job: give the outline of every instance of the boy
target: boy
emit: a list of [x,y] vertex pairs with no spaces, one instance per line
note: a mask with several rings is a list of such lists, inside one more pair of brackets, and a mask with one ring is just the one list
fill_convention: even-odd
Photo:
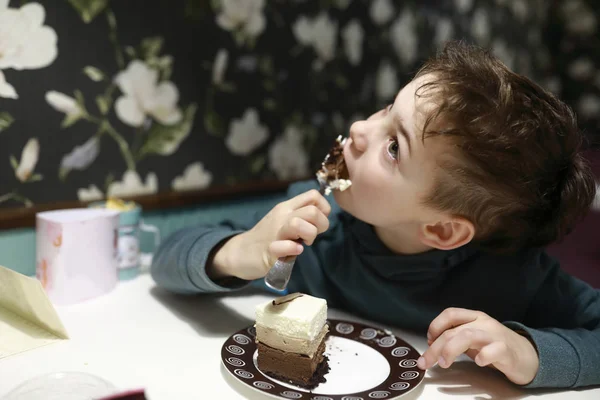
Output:
[[[352,186],[328,201],[314,190],[315,183],[291,185],[287,199],[265,214],[260,212],[248,221],[230,221],[217,226],[188,228],[169,237],[158,252],[151,272],[158,285],[179,293],[205,293],[239,289],[252,280],[262,278],[279,256],[299,255],[288,289],[324,297],[332,307],[344,308],[365,317],[407,329],[426,331],[430,347],[417,362],[420,368],[448,367],[463,352],[481,366],[494,366],[512,382],[529,387],[570,387],[600,384],[600,292],[565,274],[541,247],[564,236],[589,208],[595,193],[594,178],[579,152],[582,139],[570,108],[532,82],[512,72],[486,51],[460,43],[449,43],[441,54],[428,61],[390,106],[351,127],[344,154]],[[306,248],[293,241],[301,238]]]

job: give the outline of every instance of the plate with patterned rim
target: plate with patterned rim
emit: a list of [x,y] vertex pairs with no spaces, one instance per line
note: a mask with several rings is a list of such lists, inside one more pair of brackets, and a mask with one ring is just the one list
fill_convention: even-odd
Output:
[[395,399],[407,394],[417,388],[422,381],[425,373],[416,366],[420,354],[416,349],[389,331],[355,322],[328,319],[330,329],[325,352],[329,359],[330,371],[325,375],[326,381],[310,391],[273,378],[260,371],[257,366],[257,347],[255,341],[255,328],[252,326],[235,333],[226,340],[222,347],[221,354],[222,363],[230,374],[243,384],[270,397],[282,399],[329,400]]

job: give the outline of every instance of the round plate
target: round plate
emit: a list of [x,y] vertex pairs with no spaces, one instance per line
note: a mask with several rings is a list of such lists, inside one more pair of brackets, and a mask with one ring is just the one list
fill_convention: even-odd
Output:
[[74,400],[100,398],[112,394],[116,390],[115,386],[103,379],[94,375],[81,372],[71,371],[64,371],[38,376],[26,381],[15,388],[2,399],[5,400]]
[[325,354],[329,357],[330,371],[325,375],[326,381],[310,391],[270,377],[259,370],[257,366],[257,349],[255,341],[255,327],[250,327],[236,332],[222,345],[221,358],[224,366],[235,378],[253,389],[275,398],[286,399],[329,400],[349,400],[390,399],[402,396],[415,389],[423,380],[424,372],[417,367],[417,360],[420,356],[419,352],[410,345],[388,331],[354,322],[338,320],[328,320],[330,331],[326,344]]

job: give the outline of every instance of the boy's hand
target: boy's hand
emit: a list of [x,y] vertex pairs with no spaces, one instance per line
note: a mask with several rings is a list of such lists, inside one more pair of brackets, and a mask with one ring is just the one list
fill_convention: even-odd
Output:
[[265,276],[278,258],[299,255],[303,250],[302,242],[308,245],[312,245],[317,235],[327,230],[329,226],[328,216],[332,208],[325,198],[316,190],[310,190],[277,205],[251,229],[228,240],[216,254],[213,263],[213,268],[218,270],[212,276],[232,276],[247,280],[257,279]]
[[539,358],[536,350],[531,342],[525,337],[508,328],[496,320],[482,312],[458,308],[448,308],[431,322],[427,335],[429,348],[418,361],[418,366],[424,370],[433,367],[436,363],[443,368],[448,368],[460,354],[465,353],[480,366],[492,366],[505,374],[508,379],[517,384],[522,385],[530,383],[536,375],[539,367]]

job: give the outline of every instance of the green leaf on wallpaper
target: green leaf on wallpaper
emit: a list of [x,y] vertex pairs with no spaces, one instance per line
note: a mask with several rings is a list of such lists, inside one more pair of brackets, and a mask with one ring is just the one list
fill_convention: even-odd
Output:
[[43,180],[43,175],[39,174],[34,174],[26,181],[29,183],[31,183]]
[[224,124],[222,120],[217,113],[211,110],[206,110],[204,116],[204,124],[205,128],[208,132],[210,134],[214,136],[223,136],[225,131]]
[[112,33],[112,34],[116,34],[117,26],[117,22],[116,17],[113,11],[109,9],[108,10],[106,14],[107,20],[110,29]]
[[91,80],[95,82],[99,82],[105,79],[105,74],[99,69],[95,67],[91,66],[87,66],[85,67],[84,67],[83,71]]
[[104,186],[104,192],[108,193],[108,190],[110,186],[115,180],[114,174],[111,172],[109,172],[109,173],[105,179]]
[[178,123],[170,126],[161,124],[154,122],[148,133],[147,139],[140,151],[140,157],[150,154],[156,154],[165,156],[169,156],[176,152],[180,145],[189,134],[192,128],[197,108],[195,103],[188,106],[184,112],[182,120]]
[[64,167],[60,167],[59,170],[58,176],[60,181],[65,183],[66,179],[71,171],[71,169]]
[[0,112],[0,132],[1,132],[7,129],[11,126],[14,121],[14,118],[7,112]]
[[151,37],[143,39],[141,43],[140,48],[141,55],[144,60],[151,60],[157,57],[161,50],[164,42],[164,38],[157,36],[155,37]]
[[16,171],[18,169],[19,163],[16,158],[12,155],[10,157],[10,162],[13,169],[14,170]]
[[110,108],[112,104],[112,98],[109,96],[104,95],[100,95],[96,97],[95,101],[99,111],[100,111],[101,115],[106,115],[110,110]]
[[85,23],[89,23],[107,7],[109,3],[109,0],[69,0],[69,2],[75,9],[80,15],[80,16]]
[[250,166],[250,170],[252,174],[258,174],[263,168],[266,162],[266,157],[263,155],[259,155],[251,161]]
[[134,59],[138,58],[136,49],[132,46],[126,46],[124,51],[127,56],[131,58],[129,59]]
[[173,57],[170,55],[165,55],[161,57],[155,57],[147,61],[148,66],[157,70],[160,72],[160,80],[162,81],[169,80],[171,76],[173,67]]
[[66,116],[61,123],[61,128],[65,129],[71,126],[81,119],[81,115],[77,114],[73,114],[69,115],[66,115]]
[[85,98],[83,94],[80,90],[75,90],[74,93],[74,95],[78,105],[83,109],[85,109]]

